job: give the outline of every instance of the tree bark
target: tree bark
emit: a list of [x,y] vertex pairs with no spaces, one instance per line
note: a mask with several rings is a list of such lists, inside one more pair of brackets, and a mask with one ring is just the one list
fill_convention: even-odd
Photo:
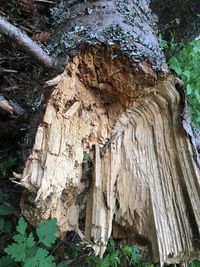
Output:
[[103,255],[109,238],[114,237],[122,238],[132,243],[147,246],[155,262],[159,261],[161,266],[165,263],[174,263],[199,257],[200,227],[200,213],[199,209],[200,199],[200,165],[193,131],[187,112],[186,101],[180,81],[167,71],[164,55],[159,47],[156,35],[156,19],[149,8],[148,1],[126,1],[116,0],[69,4],[68,9],[68,21],[62,22],[54,32],[54,38],[49,48],[52,53],[60,59],[69,56],[69,60],[62,74],[49,83],[52,88],[45,89],[41,109],[43,114],[39,121],[31,153],[27,159],[20,183],[25,187],[21,202],[22,212],[29,221],[35,224],[44,219],[56,217],[58,222],[60,236],[64,236],[67,231],[74,230],[85,240],[92,242],[96,254]]

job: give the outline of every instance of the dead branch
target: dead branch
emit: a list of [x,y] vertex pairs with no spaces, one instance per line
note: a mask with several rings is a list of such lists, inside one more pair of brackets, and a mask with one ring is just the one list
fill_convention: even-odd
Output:
[[56,65],[52,57],[51,57],[35,42],[17,27],[8,22],[6,19],[1,16],[0,17],[0,32],[4,35],[9,38],[13,41],[17,42],[22,46],[23,46],[28,53],[33,57],[41,64],[45,67],[48,68],[56,68]]

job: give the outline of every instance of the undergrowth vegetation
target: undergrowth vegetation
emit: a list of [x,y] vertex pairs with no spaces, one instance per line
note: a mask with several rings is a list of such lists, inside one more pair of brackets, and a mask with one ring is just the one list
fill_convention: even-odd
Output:
[[169,60],[168,59],[168,64],[171,70],[173,70],[176,74],[184,83],[184,87],[186,95],[189,103],[189,107],[192,121],[196,128],[200,129],[200,70],[200,39],[196,39],[185,45],[175,43],[174,33],[170,32],[171,38],[170,42],[163,40],[162,36],[163,35],[159,34],[159,39],[160,45],[164,50],[168,56]]
[[[62,267],[73,266],[94,267],[92,266],[101,267],[133,266],[140,267],[154,267],[154,264],[148,264],[144,262],[142,250],[136,247],[131,247],[126,244],[120,243],[120,247],[117,247],[117,243],[112,240],[109,242],[106,254],[102,259],[93,255],[92,250],[84,248],[81,244],[68,244],[68,248],[58,256],[58,251],[59,243],[55,244],[56,240],[56,219],[41,222],[36,230],[30,231],[31,227],[26,222],[23,217],[20,217],[16,228],[16,232],[12,237],[13,242],[4,249],[6,255],[0,258],[0,267],[16,267],[20,266],[27,267]],[[59,263],[55,263],[58,261],[59,259]]]
[[183,81],[185,85],[185,91],[187,95],[189,103],[190,111],[193,123],[194,123],[196,127],[200,129],[200,40],[195,40],[185,46],[182,50],[177,53],[169,60],[169,64],[172,70],[174,70],[178,77],[180,77]]
[[[137,247],[131,246],[112,240],[109,242],[107,250],[103,258],[98,257],[93,255],[92,249],[81,243],[67,243],[67,247],[64,252],[60,247],[64,240],[58,241],[56,243],[56,219],[41,222],[38,226],[36,230],[26,223],[23,217],[19,218],[15,233],[12,237],[13,242],[5,248],[5,256],[0,258],[0,266],[3,267],[65,267],[69,266],[74,267],[119,267],[117,266],[126,267],[130,266],[137,267],[158,267],[158,264],[149,264],[144,261],[144,251]],[[188,267],[200,267],[200,262],[194,261],[188,264]]]

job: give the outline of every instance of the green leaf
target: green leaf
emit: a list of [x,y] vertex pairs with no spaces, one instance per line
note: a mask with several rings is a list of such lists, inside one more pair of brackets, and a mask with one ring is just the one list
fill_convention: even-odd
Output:
[[188,82],[190,78],[191,72],[187,70],[186,70],[182,72],[183,78],[186,78],[184,79],[186,83],[187,82]]
[[15,264],[12,258],[8,256],[2,256],[4,257],[0,258],[0,266],[3,267],[14,267],[15,265]]
[[192,89],[191,85],[189,84],[187,84],[186,89],[187,95],[191,95],[193,90]]
[[27,224],[23,217],[21,217],[18,222],[18,226],[16,228],[18,232],[22,235],[25,235],[26,234]]
[[142,253],[140,249],[136,247],[133,247],[132,252],[132,259],[135,263],[139,264],[141,261]]
[[182,71],[182,69],[179,62],[177,58],[174,57],[170,59],[170,67],[175,71],[177,75],[181,75]]
[[18,226],[16,228],[19,234],[13,236],[14,241],[18,243],[14,243],[7,247],[4,251],[10,256],[17,262],[25,261],[26,255],[26,250],[27,246],[26,243],[27,239],[26,232],[27,224],[23,218],[24,217],[21,217],[18,222]]
[[0,204],[0,215],[3,216],[10,215],[14,213],[15,212],[15,208],[11,206],[2,204],[1,206]]
[[13,258],[16,262],[20,262],[25,260],[26,256],[25,252],[26,246],[26,244],[24,243],[16,244],[18,243],[13,243],[4,250],[7,254]]
[[196,99],[199,104],[200,102],[200,94],[197,89],[196,91],[195,89],[195,93],[194,91]]
[[35,256],[31,258],[26,258],[26,260],[24,266],[25,267],[54,267],[57,265],[54,263],[54,259],[53,256],[49,255],[51,256],[47,255],[50,253],[45,249],[41,248],[38,248]]
[[196,260],[195,260],[187,265],[189,266],[187,267],[200,267],[200,261]]
[[109,243],[108,250],[111,255],[115,253],[116,249],[114,240],[111,240]]
[[124,245],[123,249],[125,254],[129,257],[131,257],[132,253],[132,247],[131,247],[126,244],[127,245]]
[[32,248],[35,244],[35,239],[34,241],[33,233],[30,233],[26,241],[27,248]]
[[57,222],[55,218],[50,220],[41,222],[38,227],[36,231],[39,238],[39,243],[41,243],[48,247],[52,247],[51,246],[56,240],[56,232]]
[[25,237],[23,236],[24,235],[18,234],[14,236],[13,235],[13,240],[17,243],[19,244],[24,242],[25,241]]
[[101,259],[97,257],[99,260],[99,264],[98,261],[96,267],[98,266],[99,267],[109,267],[110,265],[110,258],[107,254],[107,256],[102,259]]

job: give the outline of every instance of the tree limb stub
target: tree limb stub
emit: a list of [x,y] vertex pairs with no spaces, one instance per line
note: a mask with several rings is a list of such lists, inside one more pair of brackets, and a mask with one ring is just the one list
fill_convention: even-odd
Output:
[[[71,48],[66,49],[66,54],[71,55],[63,73],[47,84],[52,85],[48,98],[44,97],[43,114],[39,121],[32,151],[27,159],[21,179],[21,183],[25,188],[21,203],[22,212],[28,220],[35,224],[44,219],[56,217],[58,222],[60,236],[71,230],[75,230],[87,240],[92,242],[96,253],[103,255],[109,238],[118,237],[135,244],[148,246],[154,260],[159,261],[161,266],[165,263],[174,263],[199,257],[200,249],[200,170],[198,166],[198,154],[194,155],[194,147],[188,125],[183,125],[183,121],[188,120],[183,116],[185,99],[177,88],[177,79],[170,74],[163,71],[165,64],[162,53],[158,55],[158,41],[146,17],[151,15],[147,5],[139,8],[136,0],[130,1],[130,7],[138,17],[136,21],[131,15],[131,21],[127,19],[127,10],[123,5],[125,12],[119,11],[119,4],[123,1],[100,1],[80,3],[72,7],[73,11],[82,12],[82,17],[73,15],[73,19],[61,28],[67,31],[59,34],[60,44],[73,37],[73,44]],[[79,30],[84,23],[88,31],[87,36],[96,34],[95,39],[90,39],[90,47],[84,35]],[[120,43],[113,30],[120,27],[120,34],[130,29],[129,34],[123,35],[124,41]],[[86,8],[93,8],[93,12],[83,13]],[[142,38],[137,42],[139,33]],[[89,21],[93,23],[89,29]],[[158,56],[162,63],[157,62]],[[111,26],[113,31],[107,31]],[[74,30],[74,25],[79,27]]]
[[56,67],[53,59],[36,43],[18,28],[10,23],[5,19],[1,16],[0,17],[0,29],[1,33],[13,40],[17,42],[25,48],[27,52],[31,55],[40,63],[47,68],[54,68]]

